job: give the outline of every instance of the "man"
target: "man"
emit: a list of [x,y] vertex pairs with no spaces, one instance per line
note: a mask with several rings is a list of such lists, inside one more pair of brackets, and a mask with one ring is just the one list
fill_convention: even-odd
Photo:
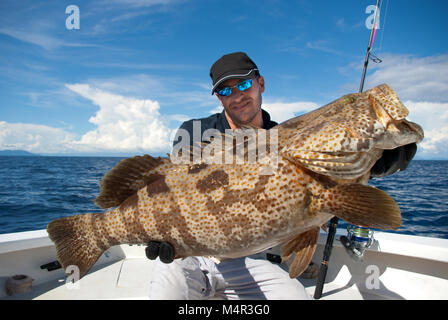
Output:
[[[247,257],[225,260],[219,263],[211,259],[203,257],[189,257],[183,260],[179,259],[173,262],[174,248],[167,242],[151,242],[146,249],[148,258],[153,259],[159,257],[154,268],[150,289],[150,299],[207,299],[215,296],[228,299],[310,299],[301,283],[295,279],[290,279],[288,273],[266,259],[263,253]],[[210,72],[213,84],[212,93],[216,95],[224,109],[222,113],[218,113],[206,118],[186,121],[181,126],[178,132],[187,132],[189,137],[188,146],[200,141],[206,129],[215,129],[222,133],[227,129],[237,129],[243,126],[249,126],[267,129],[274,127],[277,123],[271,120],[269,114],[261,109],[262,101],[262,94],[265,89],[264,79],[255,63],[244,52],[236,52],[223,56],[212,65]],[[416,144],[385,152],[382,158],[376,163],[371,172],[371,176],[384,176],[406,168],[416,151]],[[200,122],[200,132],[194,133],[194,124]],[[175,139],[174,145],[183,141]]]

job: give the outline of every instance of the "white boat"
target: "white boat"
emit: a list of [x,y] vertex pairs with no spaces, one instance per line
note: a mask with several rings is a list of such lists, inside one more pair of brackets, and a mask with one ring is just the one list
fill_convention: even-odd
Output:
[[[46,300],[57,299],[148,299],[149,286],[152,273],[153,262],[145,257],[145,247],[138,245],[123,245],[115,246],[106,251],[87,275],[75,283],[70,282],[61,268],[51,271],[40,267],[56,260],[56,251],[45,230],[32,231],[0,235],[0,299],[42,299]],[[442,239],[381,232],[375,232],[375,245],[365,250],[363,262],[356,262],[350,258],[344,247],[337,239],[347,231],[338,228],[321,299],[348,299],[352,300],[391,299],[448,299],[448,239]],[[320,266],[326,239],[326,233],[321,232],[313,262]],[[304,279],[300,277],[296,280],[303,284],[310,295],[314,295],[316,279]],[[6,292],[5,287],[19,283],[23,284],[28,280],[32,286],[21,293],[17,290],[9,290],[10,296]],[[278,252],[278,247],[270,249],[268,253],[274,254]]]

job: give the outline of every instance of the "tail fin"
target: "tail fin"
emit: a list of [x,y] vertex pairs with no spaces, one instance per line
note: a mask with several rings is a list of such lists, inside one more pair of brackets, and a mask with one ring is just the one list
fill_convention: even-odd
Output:
[[93,221],[98,214],[83,214],[57,219],[48,224],[47,229],[50,238],[55,244],[57,253],[57,257],[64,270],[69,266],[73,265],[77,267],[81,278],[88,272],[108,246],[97,241],[97,236],[94,231],[93,227],[94,225]]
[[397,229],[401,224],[401,214],[399,206],[392,197],[382,190],[369,186],[358,184],[343,184],[327,190],[323,198],[319,199],[320,203],[322,209],[352,224],[372,228],[387,229]]

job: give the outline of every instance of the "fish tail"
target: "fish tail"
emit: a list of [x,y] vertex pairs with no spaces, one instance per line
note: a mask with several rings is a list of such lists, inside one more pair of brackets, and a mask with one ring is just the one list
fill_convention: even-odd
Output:
[[57,256],[59,262],[65,271],[70,266],[76,266],[79,270],[80,279],[87,273],[96,262],[105,250],[111,246],[107,243],[99,239],[98,228],[98,223],[95,223],[101,214],[94,213],[88,214],[76,215],[57,219],[48,224],[47,231],[56,248]]
[[324,194],[318,201],[321,210],[328,212],[346,221],[351,224],[371,228],[386,229],[384,230],[397,229],[401,224],[401,212],[399,207],[395,200],[384,191],[370,186],[355,183],[353,184],[346,184],[338,185],[333,188],[327,190]]

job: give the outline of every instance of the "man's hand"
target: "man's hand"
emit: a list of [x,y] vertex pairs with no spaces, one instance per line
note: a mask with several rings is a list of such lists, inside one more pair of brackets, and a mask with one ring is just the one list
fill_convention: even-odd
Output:
[[174,247],[168,242],[167,242],[150,241],[147,246],[145,250],[146,255],[148,259],[153,260],[155,260],[158,256],[162,262],[165,263],[171,263],[174,259],[175,254],[174,253]]
[[416,153],[417,147],[415,143],[414,143],[399,147],[395,149],[389,150],[384,150],[381,158],[374,165],[371,170],[371,178],[376,177],[383,177],[394,173],[398,171],[398,170],[402,171],[406,169],[408,165]]

